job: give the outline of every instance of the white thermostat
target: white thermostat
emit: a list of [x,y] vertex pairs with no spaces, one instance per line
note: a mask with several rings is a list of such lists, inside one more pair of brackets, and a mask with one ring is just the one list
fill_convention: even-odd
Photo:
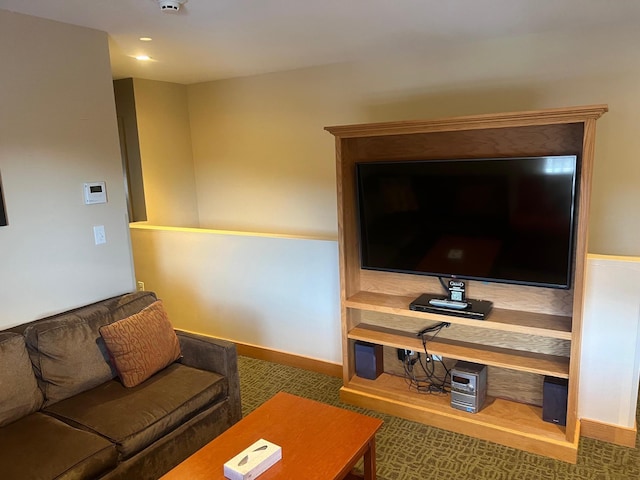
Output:
[[98,182],[84,183],[84,196],[85,204],[98,204],[107,202],[106,189],[106,184],[104,181]]

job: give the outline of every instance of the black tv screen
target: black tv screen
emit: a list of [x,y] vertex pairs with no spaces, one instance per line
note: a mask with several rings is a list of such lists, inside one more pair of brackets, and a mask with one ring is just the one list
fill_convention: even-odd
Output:
[[571,283],[577,156],[563,156],[410,161],[368,162],[356,164],[360,256],[362,268],[386,271],[569,289]]

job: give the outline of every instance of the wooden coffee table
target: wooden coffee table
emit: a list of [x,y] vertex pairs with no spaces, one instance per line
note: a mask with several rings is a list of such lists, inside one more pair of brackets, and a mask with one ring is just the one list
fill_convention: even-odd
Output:
[[[260,480],[283,479],[332,480],[363,478],[367,480],[375,480],[375,434],[382,425],[381,420],[286,393],[280,392],[162,477],[162,480],[177,480],[224,479],[223,464],[261,438],[282,447],[282,459],[258,477]],[[364,456],[364,477],[356,475],[352,471],[356,463]]]

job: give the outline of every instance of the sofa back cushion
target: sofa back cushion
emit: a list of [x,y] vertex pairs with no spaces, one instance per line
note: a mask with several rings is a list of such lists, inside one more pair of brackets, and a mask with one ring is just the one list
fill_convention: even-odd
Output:
[[29,323],[23,331],[31,361],[40,387],[45,397],[45,405],[50,405],[101,384],[115,377],[116,372],[109,360],[109,356],[99,331],[100,327],[138,312],[155,301],[157,296],[152,292],[132,292]]
[[148,291],[138,291],[122,295],[105,301],[105,306],[107,306],[111,312],[111,321],[114,322],[128,317],[139,312],[156,301],[157,298],[154,292]]
[[45,405],[49,405],[101,384],[113,378],[115,374],[99,332],[100,327],[109,323],[111,318],[109,310],[104,305],[93,305],[69,314],[59,316],[32,324],[25,331],[25,337],[33,365],[45,397]]
[[23,336],[15,333],[0,333],[0,428],[40,409],[43,402],[43,395],[38,385],[26,347]]

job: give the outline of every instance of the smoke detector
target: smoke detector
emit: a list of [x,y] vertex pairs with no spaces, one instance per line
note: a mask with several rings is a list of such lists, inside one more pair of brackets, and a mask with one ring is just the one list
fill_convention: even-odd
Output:
[[180,8],[187,0],[156,0],[160,8],[163,12],[174,13],[178,12]]

